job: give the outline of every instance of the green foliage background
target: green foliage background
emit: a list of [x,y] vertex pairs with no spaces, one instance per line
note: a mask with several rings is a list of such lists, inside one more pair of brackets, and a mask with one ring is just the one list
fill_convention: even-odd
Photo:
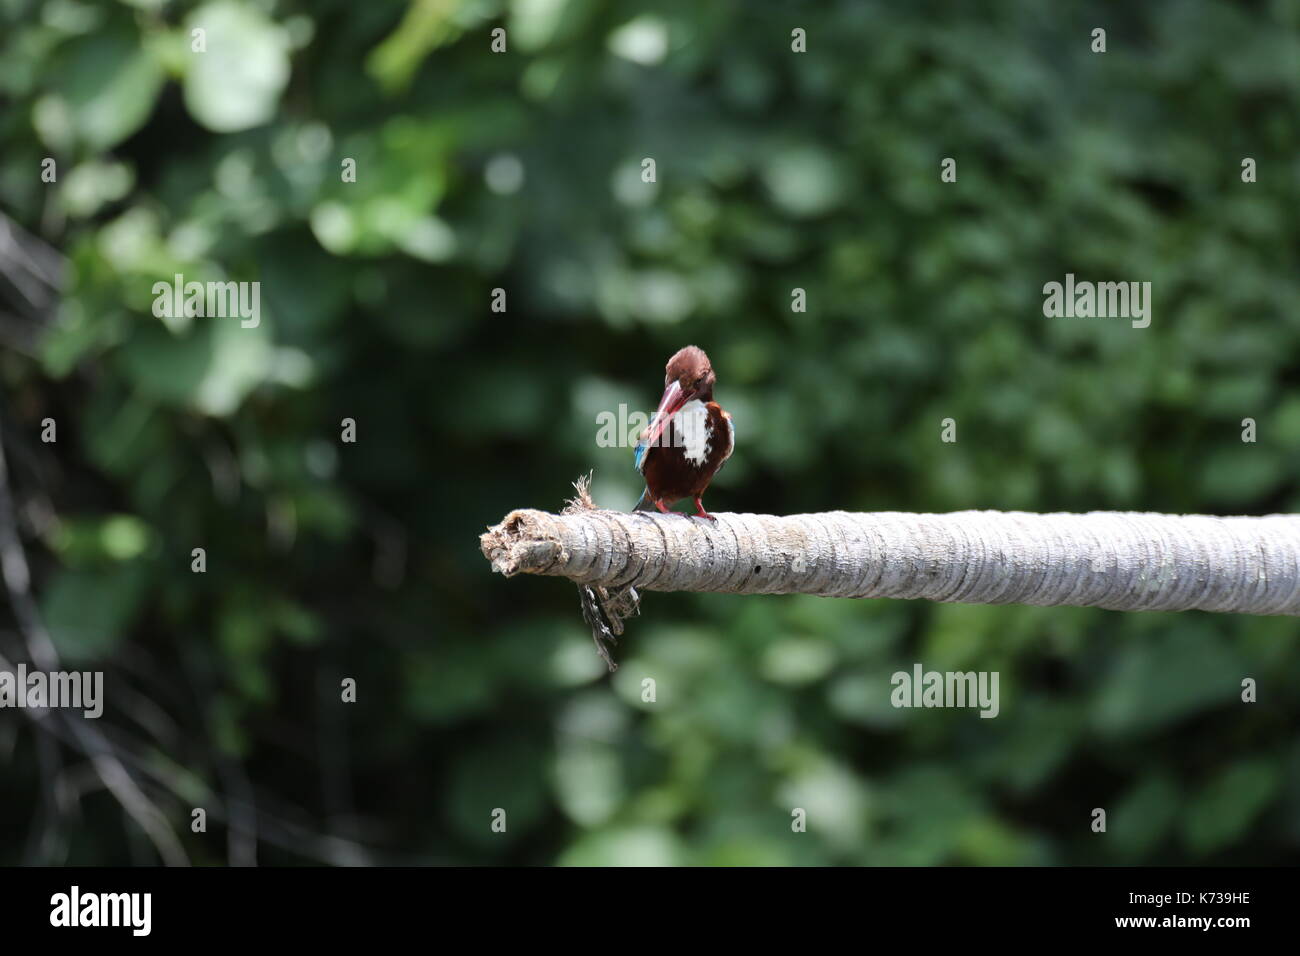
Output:
[[[1300,14],[1292,2],[705,3],[608,4],[587,0],[316,2],[0,0],[0,209],[69,257],[62,305],[29,348],[6,336],[0,362],[0,418],[42,610],[68,665],[108,671],[108,724],[172,784],[153,788],[197,863],[227,860],[222,824],[191,835],[188,807],[252,798],[259,814],[261,862],[836,864],[1276,863],[1296,860],[1300,839],[1300,651],[1295,620],[764,597],[649,595],[607,679],[566,585],[490,575],[476,536],[514,506],[559,507],[573,477],[594,467],[597,501],[626,509],[639,492],[628,449],[596,447],[598,413],[653,406],[667,355],[689,341],[708,350],[737,427],[737,451],[706,499],[712,511],[1114,509],[1251,514],[1300,510],[1300,152]],[[0,712],[0,863],[28,861],[43,784],[29,726]],[[1002,715],[892,709],[889,676],[919,660],[929,669],[1001,671]],[[1043,318],[1041,287],[1070,271],[1081,279],[1152,281],[1153,324]],[[261,281],[263,321],[155,319],[152,285],[174,276]],[[108,796],[92,790],[59,826],[67,844],[53,862],[120,863],[153,858]],[[1109,809],[1109,833],[1089,831],[1091,808]],[[1239,702],[1244,676],[1259,680],[1259,704]],[[358,680],[358,703],[337,702],[343,677]],[[940,184],[940,160],[957,158],[958,183]],[[190,573],[190,549],[207,548],[208,573]],[[808,810],[809,833],[791,833],[791,807]],[[940,443],[940,420],[957,419],[958,443]],[[44,417],[58,421],[58,444],[39,442]],[[488,51],[496,26],[508,29],[508,53]],[[357,420],[358,442],[339,443],[342,418]],[[1095,26],[1108,29],[1108,53],[1089,51]],[[1258,161],[1258,183],[1239,181],[1244,156]],[[193,26],[205,28],[208,53],[189,52]],[[58,160],[58,183],[39,181],[44,157]],[[808,53],[790,52],[792,28],[807,30]],[[495,287],[508,290],[507,313],[488,310]],[[657,679],[658,703],[640,702],[645,676]],[[489,831],[493,808],[508,811],[507,833]],[[807,290],[808,312],[791,313],[792,288]],[[657,160],[657,184],[639,178],[645,156]],[[356,159],[357,182],[339,181],[343,158]],[[1258,442],[1240,440],[1245,417],[1258,421]]]

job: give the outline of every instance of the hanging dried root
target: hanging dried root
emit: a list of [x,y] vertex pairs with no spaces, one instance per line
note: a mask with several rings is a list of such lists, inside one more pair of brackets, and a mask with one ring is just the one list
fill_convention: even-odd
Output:
[[[583,618],[591,629],[597,651],[611,672],[617,670],[617,663],[613,660],[611,649],[624,631],[624,620],[639,613],[639,596],[635,588],[629,585],[612,587],[579,584],[578,589]],[[561,514],[568,515],[597,510],[589,491],[591,477],[590,473],[574,481],[575,496],[567,501]]]

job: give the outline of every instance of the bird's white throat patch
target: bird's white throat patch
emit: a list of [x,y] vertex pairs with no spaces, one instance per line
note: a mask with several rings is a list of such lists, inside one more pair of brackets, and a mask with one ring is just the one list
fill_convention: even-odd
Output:
[[682,446],[685,459],[698,467],[704,464],[711,448],[711,429],[708,410],[705,404],[698,400],[692,400],[684,405],[673,418],[677,436],[677,441]]

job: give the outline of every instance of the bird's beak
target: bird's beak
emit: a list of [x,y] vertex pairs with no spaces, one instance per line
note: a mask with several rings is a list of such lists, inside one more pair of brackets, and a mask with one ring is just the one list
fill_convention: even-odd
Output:
[[657,445],[664,430],[670,418],[690,400],[690,393],[683,390],[678,382],[674,380],[666,388],[662,396],[654,417],[649,427],[646,442],[647,447],[653,447]]

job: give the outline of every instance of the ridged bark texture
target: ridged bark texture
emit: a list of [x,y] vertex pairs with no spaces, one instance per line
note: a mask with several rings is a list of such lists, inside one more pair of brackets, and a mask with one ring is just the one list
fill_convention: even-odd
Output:
[[1092,606],[1120,610],[1201,610],[1266,615],[1300,615],[1300,516],[1224,517],[1102,512],[1071,514],[971,511],[942,514],[832,512],[789,516],[718,513],[716,522],[688,516],[594,510],[561,515],[519,509],[480,537],[482,552],[502,574],[535,573],[609,587],[632,584],[641,590],[776,594],[799,593],[833,597],[919,599],[958,603]]

